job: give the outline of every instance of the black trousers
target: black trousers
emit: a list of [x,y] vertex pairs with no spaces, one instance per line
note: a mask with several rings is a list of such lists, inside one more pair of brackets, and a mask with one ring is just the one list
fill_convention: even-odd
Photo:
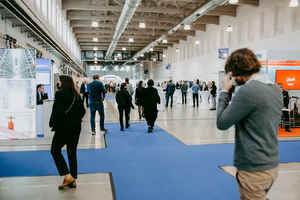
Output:
[[[289,112],[287,111],[283,111],[282,113],[286,122],[289,122],[290,118]],[[285,125],[285,129],[288,129],[292,127],[289,125]]]
[[84,93],[83,94],[82,98],[82,102],[84,105],[84,100],[86,100],[86,105],[88,108],[89,102],[88,97],[89,99],[89,94],[90,93],[86,92]]
[[194,94],[193,92],[193,106],[195,106],[195,100],[196,98],[197,106],[198,108],[199,100],[198,94]]
[[[70,173],[76,180],[77,176],[77,156],[76,154],[79,137],[81,130],[81,120],[73,118],[67,118],[69,119],[64,119],[61,125],[55,133],[52,141],[51,148],[51,153],[54,159],[54,161],[59,172],[60,176],[62,176]],[[70,170],[68,168],[65,160],[62,154],[61,155],[61,150],[65,144],[66,144]]]
[[186,98],[186,92],[182,92],[182,104],[185,103],[185,105],[187,101]]
[[118,106],[119,116],[119,120],[121,129],[125,128],[124,127],[123,122],[123,112],[125,115],[126,126],[127,125],[129,124],[129,113],[130,107],[128,106]]

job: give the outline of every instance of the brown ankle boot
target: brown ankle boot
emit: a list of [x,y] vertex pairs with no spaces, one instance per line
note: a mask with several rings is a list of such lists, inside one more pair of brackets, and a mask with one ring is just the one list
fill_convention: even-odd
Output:
[[64,179],[64,181],[62,185],[58,186],[59,190],[60,189],[66,188],[65,187],[70,185],[75,182],[75,179],[72,177],[68,179]]

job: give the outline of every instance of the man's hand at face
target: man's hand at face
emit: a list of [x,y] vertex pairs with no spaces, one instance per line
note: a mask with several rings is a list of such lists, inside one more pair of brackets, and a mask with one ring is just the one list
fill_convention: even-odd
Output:
[[222,81],[222,89],[225,90],[229,91],[233,86],[233,84],[234,80],[230,77],[232,76],[225,76]]

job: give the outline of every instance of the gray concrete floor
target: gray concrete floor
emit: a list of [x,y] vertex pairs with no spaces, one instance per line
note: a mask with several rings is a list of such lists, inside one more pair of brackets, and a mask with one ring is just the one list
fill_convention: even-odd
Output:
[[[299,200],[300,198],[299,182],[300,180],[300,163],[280,163],[279,166],[279,172],[277,180],[275,182],[267,195],[267,197],[271,200]],[[236,170],[237,169],[233,166],[225,166],[220,168],[222,168],[222,169],[235,178]]]
[[[0,178],[4,181],[0,186],[0,199],[91,199],[98,197],[97,199],[112,199],[112,189],[108,174],[97,174],[93,180],[94,175],[84,174],[79,178],[78,187],[74,190],[71,189],[62,191],[57,190],[57,186],[62,182],[62,178],[58,176],[23,177],[11,178]],[[163,129],[186,145],[218,144],[221,143],[234,143],[234,126],[225,131],[221,131],[216,128],[216,111],[202,110],[185,105],[179,104],[174,104],[172,109],[168,108],[164,111],[159,112],[156,125]],[[300,194],[298,190],[300,178],[299,173],[300,165],[291,165],[283,164],[288,168],[281,167],[280,176],[276,182],[276,187],[267,195],[272,199],[299,199]],[[86,109],[87,113],[83,119],[82,126],[82,130],[79,142],[78,149],[98,149],[107,147],[103,132],[99,131],[99,116],[96,117],[96,130],[97,134],[93,137],[91,134],[89,118],[89,109]],[[50,150],[52,138],[39,138],[32,140],[0,140],[0,151],[27,151]],[[118,123],[118,118],[117,105],[114,99],[104,101],[105,117],[105,123]],[[137,106],[136,109],[131,111],[130,122],[144,122],[144,119],[139,120]],[[289,138],[279,138],[279,141],[300,140],[300,137],[291,137]],[[25,198],[21,198],[24,193],[31,195]],[[233,167],[228,167],[229,171]],[[298,198],[294,198],[296,194]],[[90,188],[90,183],[93,183]],[[287,183],[292,186],[287,186]],[[105,195],[100,197],[99,195]]]
[[86,199],[93,200],[99,199],[108,200],[114,200],[114,192],[111,186],[111,181],[109,173],[98,173],[96,174],[82,174],[78,175],[77,188],[73,189],[67,187],[63,190],[58,190],[58,183],[62,183],[63,179],[58,176],[44,176],[24,177],[2,178],[3,182],[0,186],[0,200],[15,200],[19,199],[28,200],[57,200],[61,199],[80,200]]

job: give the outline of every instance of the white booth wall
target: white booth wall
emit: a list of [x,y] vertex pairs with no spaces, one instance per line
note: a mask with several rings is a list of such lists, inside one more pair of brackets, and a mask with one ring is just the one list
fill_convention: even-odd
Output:
[[[289,7],[289,0],[260,0],[260,6],[256,8],[244,5],[237,8],[237,18],[224,16],[220,17],[220,25],[207,25],[207,32],[196,31],[196,37],[188,36],[187,41],[180,41],[179,45],[174,44],[173,48],[164,51],[165,57],[163,63],[148,67],[148,78],[168,80],[171,78],[175,81],[181,80],[202,79],[207,82],[214,80],[218,85],[218,71],[223,69],[224,64],[226,60],[218,59],[218,48],[229,48],[230,53],[237,49],[247,47],[254,51],[266,49],[289,50],[300,50],[300,7],[294,8]],[[226,29],[229,24],[233,27],[233,32],[227,32]],[[170,70],[165,69],[165,65],[169,63],[172,65]],[[141,74],[135,73],[134,76],[146,77]],[[200,41],[199,45],[194,44],[196,39]],[[175,52],[176,48],[179,48],[179,53]]]

